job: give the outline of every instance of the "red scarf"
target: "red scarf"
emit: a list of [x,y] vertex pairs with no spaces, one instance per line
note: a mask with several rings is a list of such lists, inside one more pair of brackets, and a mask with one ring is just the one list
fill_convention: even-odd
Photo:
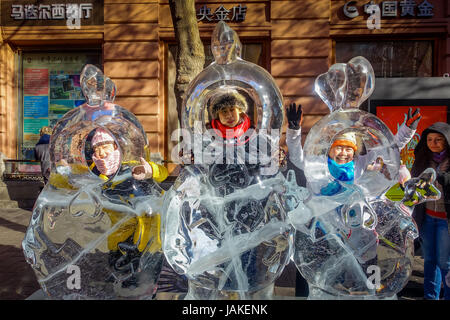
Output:
[[212,120],[211,125],[212,127],[218,135],[225,139],[228,139],[237,138],[241,136],[249,129],[251,124],[250,119],[246,114],[242,114],[241,119],[244,120],[234,127],[229,127],[224,125],[217,119]]

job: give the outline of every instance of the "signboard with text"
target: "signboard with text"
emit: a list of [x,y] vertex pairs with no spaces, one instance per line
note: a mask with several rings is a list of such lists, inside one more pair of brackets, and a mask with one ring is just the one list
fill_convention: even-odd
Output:
[[211,23],[216,23],[220,21],[223,21],[227,23],[234,22],[241,22],[245,21],[246,16],[247,12],[247,6],[241,4],[231,5],[224,5],[222,4],[213,6],[209,4],[205,4],[200,6],[196,6],[197,20],[198,22]]
[[67,25],[67,21],[76,18],[80,21],[81,26],[94,25],[103,25],[104,21],[104,15],[103,0],[1,0],[1,24],[4,26],[62,26]]
[[80,85],[80,73],[85,64],[89,63],[99,65],[101,57],[100,53],[66,52],[58,53],[23,53],[22,66],[23,70],[22,75],[23,99],[22,103],[23,109],[22,116],[22,141],[19,152],[22,158],[29,159],[34,159],[33,150],[40,137],[39,132],[43,126],[49,126],[53,127],[56,123],[65,113],[81,104],[85,101]]
[[376,6],[377,10],[382,18],[429,18],[434,17],[435,5],[433,4],[433,0],[404,0],[374,1],[375,0],[367,1],[364,5],[360,5],[360,2],[354,0],[352,1],[346,1],[342,8],[343,14],[348,18],[352,19],[362,15],[369,15],[373,13],[373,6]]

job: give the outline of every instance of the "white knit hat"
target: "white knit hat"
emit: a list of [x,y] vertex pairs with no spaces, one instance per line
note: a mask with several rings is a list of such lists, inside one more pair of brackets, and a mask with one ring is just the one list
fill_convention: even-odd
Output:
[[93,137],[91,143],[93,148],[94,147],[100,145],[111,143],[115,144],[114,138],[105,130],[100,128],[98,129],[97,129]]
[[354,132],[346,132],[344,133],[339,135],[335,138],[331,147],[337,146],[339,145],[348,146],[354,149],[355,153],[357,150],[357,145],[356,136]]

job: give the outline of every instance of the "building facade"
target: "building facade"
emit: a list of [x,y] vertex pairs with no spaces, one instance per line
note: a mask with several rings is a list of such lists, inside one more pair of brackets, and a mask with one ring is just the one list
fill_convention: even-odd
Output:
[[[168,0],[1,0],[0,95],[0,152],[10,159],[26,159],[32,156],[30,151],[39,138],[38,132],[41,126],[54,124],[65,112],[84,101],[79,88],[79,74],[84,63],[98,64],[115,83],[118,89],[115,102],[133,112],[142,123],[148,137],[152,153],[167,161],[170,169],[174,168],[169,154],[177,141],[171,141],[171,133],[178,127],[173,89],[175,65],[176,44]],[[219,20],[225,20],[238,34],[244,47],[244,59],[257,63],[268,70],[274,77],[284,97],[284,103],[295,102],[302,104],[304,109],[303,135],[307,134],[312,125],[330,111],[314,92],[314,79],[336,62],[346,62],[356,55],[363,55],[373,64],[377,77],[440,77],[450,73],[450,4],[448,0],[349,1],[343,0],[314,0],[280,1],[276,0],[208,1],[196,1],[197,19],[206,54],[206,65],[212,61],[209,44],[212,31]]]

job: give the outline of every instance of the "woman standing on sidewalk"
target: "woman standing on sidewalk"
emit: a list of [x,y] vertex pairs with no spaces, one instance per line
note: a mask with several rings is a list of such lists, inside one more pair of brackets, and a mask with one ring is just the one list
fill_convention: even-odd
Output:
[[441,193],[441,198],[438,200],[425,202],[416,206],[413,215],[419,228],[420,236],[422,240],[422,246],[424,257],[424,298],[429,299],[438,300],[440,295],[441,281],[444,285],[444,300],[450,300],[450,293],[449,282],[445,278],[449,278],[450,260],[450,229],[449,225],[450,209],[450,125],[442,122],[437,122],[432,125],[423,131],[421,138],[414,151],[415,159],[411,172],[413,177],[419,176],[425,169],[430,167],[436,170],[437,176],[435,183]]

